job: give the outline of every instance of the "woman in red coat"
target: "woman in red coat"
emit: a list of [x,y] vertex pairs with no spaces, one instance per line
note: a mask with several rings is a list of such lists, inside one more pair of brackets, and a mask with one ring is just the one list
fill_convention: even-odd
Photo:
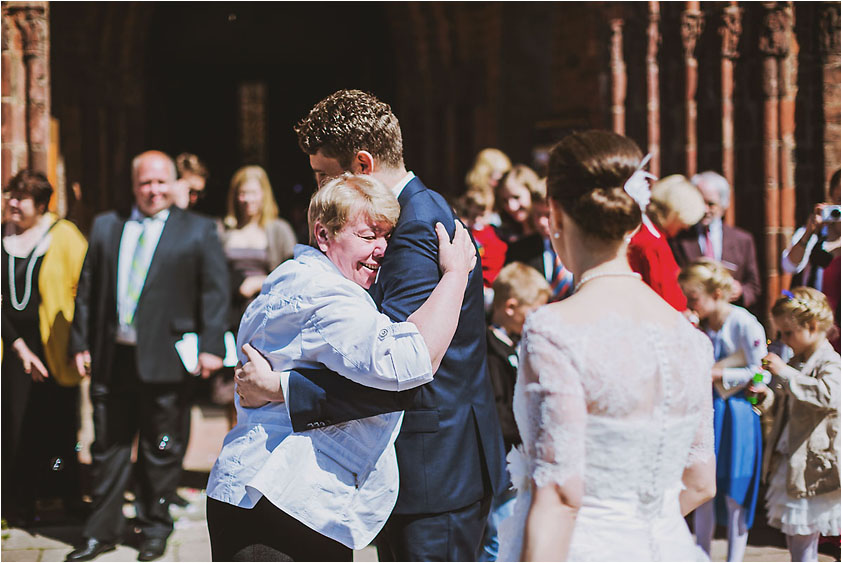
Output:
[[668,240],[684,229],[697,223],[704,216],[705,204],[702,195],[684,176],[676,174],[663,178],[652,186],[651,199],[646,212],[654,225],[655,234],[644,224],[631,239],[628,249],[628,258],[632,269],[641,274],[643,280],[665,300],[678,311],[684,311],[686,307],[686,299],[679,286],[677,280],[680,269],[669,245]]

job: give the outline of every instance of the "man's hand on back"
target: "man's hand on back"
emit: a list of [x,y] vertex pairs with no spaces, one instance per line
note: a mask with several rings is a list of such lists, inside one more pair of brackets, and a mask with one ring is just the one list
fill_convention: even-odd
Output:
[[249,359],[245,364],[236,368],[234,377],[241,406],[251,408],[262,406],[270,402],[284,402],[283,391],[280,382],[280,374],[273,371],[267,360],[247,342],[243,347],[243,351]]

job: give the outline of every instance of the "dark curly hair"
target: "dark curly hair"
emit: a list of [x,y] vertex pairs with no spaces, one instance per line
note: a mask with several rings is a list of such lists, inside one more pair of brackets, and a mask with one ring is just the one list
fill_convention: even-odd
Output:
[[294,127],[301,148],[306,154],[314,155],[321,149],[327,157],[336,159],[344,170],[348,170],[357,152],[364,150],[372,154],[378,163],[387,167],[396,168],[403,165],[403,149],[401,129],[398,120],[389,106],[372,95],[358,90],[340,90],[317,103],[305,118]]
[[46,209],[53,193],[53,189],[45,175],[40,172],[28,169],[22,169],[11,179],[3,190],[4,194],[8,194],[19,197],[32,197],[36,207]]
[[606,131],[589,130],[570,134],[554,146],[550,153],[548,169],[547,188],[547,197],[557,202],[585,233],[601,240],[619,240],[628,232],[636,228],[641,223],[641,212],[639,206],[623,189],[624,183],[636,170],[642,158],[642,152],[633,141],[623,136]]

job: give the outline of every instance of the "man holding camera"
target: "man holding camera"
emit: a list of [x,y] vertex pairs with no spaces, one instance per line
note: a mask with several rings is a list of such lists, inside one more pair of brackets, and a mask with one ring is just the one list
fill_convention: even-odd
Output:
[[823,270],[829,265],[834,256],[839,254],[840,240],[840,170],[837,170],[829,180],[829,203],[820,203],[815,206],[806,223],[794,233],[791,244],[782,254],[781,266],[784,272],[794,275],[792,286],[802,285],[812,287],[822,291]]

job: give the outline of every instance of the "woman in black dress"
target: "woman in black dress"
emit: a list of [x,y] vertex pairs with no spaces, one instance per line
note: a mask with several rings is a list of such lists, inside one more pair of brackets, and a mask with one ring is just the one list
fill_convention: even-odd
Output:
[[6,223],[3,227],[2,250],[2,394],[2,472],[3,516],[15,524],[32,524],[36,519],[36,499],[62,497],[66,510],[78,508],[80,501],[76,442],[79,373],[70,365],[66,350],[72,318],[75,288],[88,245],[74,225],[46,211],[53,189],[43,174],[24,169],[16,175],[3,190]]

